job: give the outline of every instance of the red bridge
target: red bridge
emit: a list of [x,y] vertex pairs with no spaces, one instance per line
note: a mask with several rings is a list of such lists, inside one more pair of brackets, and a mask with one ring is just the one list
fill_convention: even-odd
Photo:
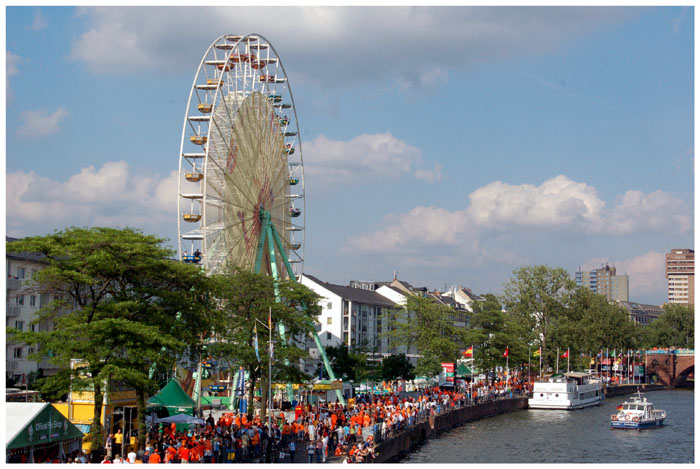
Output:
[[682,387],[688,385],[688,379],[694,380],[694,350],[684,349],[666,349],[660,350],[649,351],[645,354],[644,360],[647,377],[656,376],[656,382],[672,388],[675,387]]

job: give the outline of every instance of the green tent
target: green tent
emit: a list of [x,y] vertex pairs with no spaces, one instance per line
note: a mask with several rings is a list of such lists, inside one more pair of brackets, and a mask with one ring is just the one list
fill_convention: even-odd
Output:
[[457,367],[456,376],[463,378],[471,376],[472,374],[476,374],[478,373],[474,373],[472,369],[468,366],[466,364],[460,363]]
[[171,379],[167,385],[148,401],[148,410],[157,410],[161,408],[167,409],[169,415],[173,415],[183,413],[194,415],[194,409],[197,405],[192,399],[183,389],[176,379]]
[[[6,423],[6,450],[14,450],[22,448],[32,448],[38,446],[47,446],[74,441],[82,441],[83,433],[54,407],[49,403],[27,403],[7,402],[5,415]],[[81,443],[76,446],[80,447]]]

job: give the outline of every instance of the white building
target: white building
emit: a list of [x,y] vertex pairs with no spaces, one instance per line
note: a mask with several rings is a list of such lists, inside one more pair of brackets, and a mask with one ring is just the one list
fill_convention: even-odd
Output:
[[[7,275],[6,290],[6,328],[13,328],[23,331],[47,331],[53,329],[53,323],[49,320],[43,320],[35,324],[31,323],[37,318],[36,312],[50,301],[49,295],[40,293],[31,280],[33,275],[47,265],[42,260],[44,255],[32,253],[12,253],[6,252],[6,271]],[[26,378],[29,373],[38,371],[40,367],[45,375],[51,375],[56,373],[57,367],[46,360],[36,362],[27,358],[32,351],[29,346],[12,341],[6,336],[6,377],[13,379],[20,385],[26,384]],[[6,240],[8,244],[16,240],[7,236]]]
[[323,347],[344,344],[353,349],[386,354],[386,341],[379,337],[383,330],[382,317],[384,313],[397,306],[395,302],[374,291],[337,285],[324,282],[308,274],[304,274],[301,279],[301,283],[309,288],[323,298],[321,302],[322,312],[318,319],[321,324],[318,334]]

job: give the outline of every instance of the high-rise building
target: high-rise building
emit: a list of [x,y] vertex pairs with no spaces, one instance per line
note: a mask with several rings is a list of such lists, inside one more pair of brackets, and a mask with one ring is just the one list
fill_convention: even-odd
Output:
[[603,268],[588,271],[582,271],[579,269],[575,274],[575,281],[577,286],[587,288],[595,293],[603,295],[610,301],[629,301],[629,277],[626,275],[617,275],[615,266],[611,267],[607,264]]
[[668,303],[694,304],[694,250],[690,249],[672,249],[671,252],[666,254],[666,276],[668,284]]

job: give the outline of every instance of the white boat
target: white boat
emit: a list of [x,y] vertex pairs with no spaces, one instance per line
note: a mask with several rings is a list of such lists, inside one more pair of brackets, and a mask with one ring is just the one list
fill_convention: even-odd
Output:
[[572,410],[597,405],[604,399],[603,384],[586,373],[570,372],[563,375],[551,376],[547,382],[538,382],[534,384],[532,396],[528,401],[529,408],[536,409],[555,409]]
[[611,427],[622,429],[640,429],[656,427],[663,425],[663,422],[666,417],[666,413],[664,410],[654,409],[653,404],[646,399],[642,397],[642,393],[638,390],[637,395],[633,396],[631,401],[625,401],[618,408],[618,413],[611,416]]

